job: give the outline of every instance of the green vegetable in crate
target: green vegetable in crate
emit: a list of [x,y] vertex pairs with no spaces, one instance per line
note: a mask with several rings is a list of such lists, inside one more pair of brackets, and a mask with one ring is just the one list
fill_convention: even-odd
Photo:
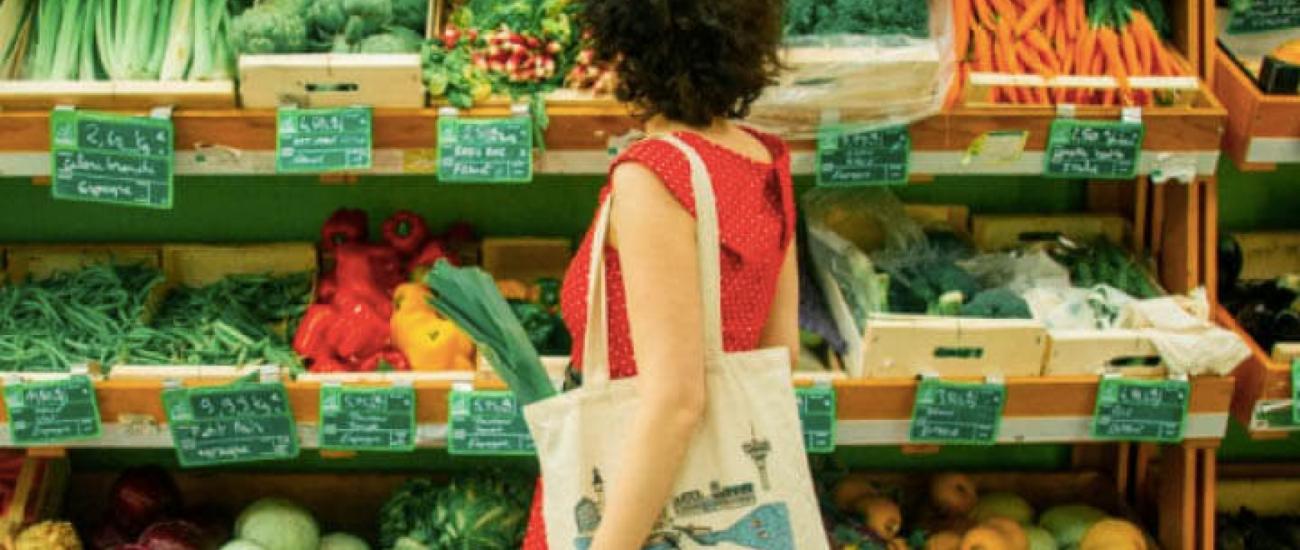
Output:
[[161,273],[149,267],[96,264],[71,272],[56,273],[46,279],[0,286],[0,371],[49,372],[67,372],[72,365],[94,362],[109,367],[126,361],[126,352],[138,343],[150,294],[162,280]]
[[1146,272],[1128,254],[1124,249],[1104,238],[1098,238],[1082,243],[1064,240],[1050,250],[1052,257],[1069,269],[1071,282],[1073,286],[1086,288],[1104,284],[1114,287],[1136,298],[1152,298],[1161,295],[1160,291],[1151,283]]
[[308,50],[308,27],[302,11],[306,0],[264,0],[233,19],[230,30],[230,39],[237,53],[245,54],[296,53]]
[[257,544],[266,550],[317,550],[320,540],[319,527],[310,513],[297,504],[283,499],[271,498],[263,498],[253,503],[241,512],[235,523],[235,532],[238,538]]
[[971,300],[960,307],[960,316],[971,317],[1001,319],[1031,319],[1032,315],[1026,302],[1015,292],[1005,288],[997,288],[983,291],[975,295]]
[[929,37],[929,15],[928,2],[923,0],[789,0],[786,4],[786,11],[784,19],[784,29],[787,36],[850,34],[884,35],[902,34],[920,38]]
[[380,544],[385,548],[400,547],[436,550],[456,550],[468,548],[489,550],[518,548],[522,541],[532,495],[530,481],[520,476],[497,474],[478,474],[456,478],[446,487],[437,487],[427,480],[411,480],[397,490],[380,510]]
[[414,32],[403,27],[387,27],[383,33],[370,35],[359,42],[356,48],[356,53],[371,54],[382,54],[415,53],[419,51],[423,42],[423,38]]

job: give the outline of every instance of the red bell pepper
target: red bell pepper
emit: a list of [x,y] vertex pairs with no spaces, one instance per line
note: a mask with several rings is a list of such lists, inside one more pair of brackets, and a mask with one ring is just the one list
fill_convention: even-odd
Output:
[[360,363],[357,370],[361,372],[392,372],[409,371],[410,367],[409,363],[405,355],[399,350],[389,347],[367,358]]
[[350,370],[348,365],[331,353],[321,357],[313,358],[309,371],[315,373],[324,373],[347,372]]
[[449,251],[442,241],[436,239],[428,242],[414,258],[408,263],[408,270],[413,271],[419,268],[427,268],[431,267],[440,259],[445,259],[453,265],[460,265],[453,252]]
[[337,289],[333,300],[338,302],[345,293],[355,299],[377,304],[388,302],[390,293],[387,286],[393,277],[391,273],[381,275],[377,266],[386,273],[394,269],[388,263],[394,263],[400,266],[400,262],[393,251],[386,247],[374,247],[370,245],[346,244],[337,248],[335,252],[336,265],[335,270]]
[[337,279],[334,273],[330,273],[320,276],[316,286],[315,297],[315,303],[320,304],[327,304],[332,301],[338,289]]
[[340,245],[350,243],[366,243],[369,236],[369,221],[365,210],[341,208],[332,213],[322,226],[321,233],[321,247],[326,250],[333,250]]
[[306,311],[296,330],[293,341],[293,349],[302,357],[315,359],[328,354],[333,350],[328,338],[333,326],[339,323],[339,319],[334,308],[328,305],[317,304],[309,307]]
[[[390,330],[388,316],[382,315],[372,307],[362,302],[357,302],[345,308],[340,302],[338,311],[341,321],[331,328],[328,338],[338,356],[349,362],[356,363],[377,353],[389,344]],[[345,296],[341,293],[339,298]]]
[[368,258],[371,265],[373,282],[389,297],[396,287],[406,281],[407,275],[404,264],[398,251],[388,245],[369,245],[367,253]]
[[383,222],[382,231],[384,240],[404,258],[408,258],[417,253],[430,236],[430,231],[424,219],[417,214],[408,210],[399,210]]

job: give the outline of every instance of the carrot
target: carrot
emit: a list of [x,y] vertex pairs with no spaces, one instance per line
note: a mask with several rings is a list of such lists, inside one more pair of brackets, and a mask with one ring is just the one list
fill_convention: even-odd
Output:
[[1009,0],[991,0],[993,6],[999,20],[1006,19],[1013,22],[1018,20],[1019,16],[1019,12],[1016,6]]
[[970,0],[955,0],[953,4],[954,32],[954,51],[958,59],[965,59],[968,55],[969,41],[971,29],[971,12]]
[[1064,66],[1064,60],[1070,49],[1068,45],[1068,40],[1064,33],[1059,32],[1054,36],[1053,51],[1057,58],[1062,61],[1062,66]]
[[1140,68],[1140,74],[1147,75],[1151,74],[1153,63],[1153,51],[1154,45],[1149,39],[1145,32],[1139,25],[1134,22],[1130,22],[1128,34],[1132,35],[1137,50]]
[[987,30],[977,27],[972,29],[973,33],[974,49],[975,53],[974,60],[974,66],[976,71],[985,72],[991,72],[994,68],[994,64],[992,52],[992,41]]
[[1022,35],[1035,25],[1047,10],[1052,0],[1030,0],[1025,11],[1019,18],[1014,30],[1017,36]]
[[1016,45],[1016,52],[1020,60],[1027,69],[1046,78],[1051,78],[1055,77],[1057,73],[1034,49],[1021,42]]
[[1083,0],[1064,0],[1063,15],[1065,23],[1064,28],[1067,38],[1072,39],[1076,39],[1079,31],[1080,23],[1076,18],[1077,14],[1075,4]]
[[993,11],[989,4],[989,0],[973,0],[975,14],[977,15],[980,22],[983,26],[989,29],[995,28],[995,25]]
[[1053,69],[1061,70],[1061,59],[1056,54],[1056,49],[1053,49],[1052,45],[1045,36],[1036,29],[1034,29],[1024,36],[1024,41],[1034,48]]
[[1080,70],[1075,74],[1088,74],[1087,72],[1090,68],[1090,61],[1093,57],[1093,52],[1095,44],[1095,36],[1092,27],[1085,26],[1081,31],[1080,37],[1076,44],[1076,59]]
[[1120,40],[1113,29],[1104,26],[1098,32],[1098,42],[1105,57],[1108,71],[1118,82],[1122,97],[1127,99],[1130,95],[1130,90],[1128,84],[1128,72],[1120,50]]
[[1044,26],[1045,34],[1048,37],[1052,37],[1056,35],[1059,28],[1059,24],[1057,15],[1057,11],[1055,7],[1055,0],[1050,0],[1044,17],[1046,22]]
[[1135,39],[1131,33],[1121,31],[1119,34],[1121,52],[1124,60],[1126,69],[1130,75],[1138,75],[1142,74],[1142,67]]

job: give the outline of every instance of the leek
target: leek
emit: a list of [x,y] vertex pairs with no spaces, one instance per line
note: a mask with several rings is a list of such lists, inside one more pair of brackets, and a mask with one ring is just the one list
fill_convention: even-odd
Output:
[[514,393],[519,402],[525,405],[545,399],[556,393],[537,352],[512,310],[501,295],[492,277],[478,268],[457,268],[440,259],[425,280],[435,295],[433,306],[442,314],[453,321],[473,339],[498,375]]

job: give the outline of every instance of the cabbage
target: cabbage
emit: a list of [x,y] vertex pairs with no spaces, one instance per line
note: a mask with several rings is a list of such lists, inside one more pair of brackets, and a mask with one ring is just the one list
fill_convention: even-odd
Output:
[[368,544],[361,539],[353,535],[347,533],[337,532],[322,537],[320,541],[319,550],[370,550]]
[[237,519],[235,526],[236,537],[259,544],[265,550],[317,550],[320,540],[319,528],[310,513],[292,502],[283,499],[265,498],[255,502],[244,510]]
[[254,542],[243,539],[236,539],[227,543],[220,548],[220,550],[266,550],[264,547]]

